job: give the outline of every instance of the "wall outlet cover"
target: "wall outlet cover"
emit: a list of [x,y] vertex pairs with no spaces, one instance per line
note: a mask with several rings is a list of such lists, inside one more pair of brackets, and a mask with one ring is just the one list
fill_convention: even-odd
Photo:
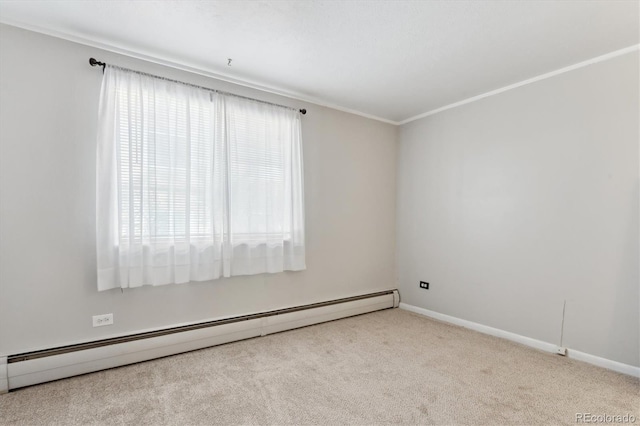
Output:
[[97,315],[92,317],[93,323],[93,327],[97,327],[110,325],[114,324],[113,315],[114,314],[111,313],[107,314]]

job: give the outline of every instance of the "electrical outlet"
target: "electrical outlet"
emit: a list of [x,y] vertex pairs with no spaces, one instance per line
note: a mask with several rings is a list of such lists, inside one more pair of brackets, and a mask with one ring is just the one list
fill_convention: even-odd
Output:
[[419,286],[422,290],[423,289],[429,290],[429,283],[424,281],[420,281]]
[[111,325],[114,323],[113,316],[112,312],[108,314],[98,315],[92,317],[93,321],[93,327],[97,327]]

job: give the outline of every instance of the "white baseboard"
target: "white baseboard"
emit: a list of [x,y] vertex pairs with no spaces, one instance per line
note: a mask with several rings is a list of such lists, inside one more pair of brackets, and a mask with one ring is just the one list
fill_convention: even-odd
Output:
[[8,392],[8,380],[7,361],[7,357],[0,357],[0,394],[2,394]]
[[[440,313],[400,302],[399,307],[405,310],[476,331],[493,336],[502,338],[544,351],[556,354],[559,347],[554,344],[542,341],[499,329]],[[567,357],[608,369],[624,374],[636,377],[640,377],[640,367],[633,366],[582,352],[568,348]]]
[[577,360],[624,374],[640,378],[640,367],[637,367],[600,357],[590,354],[572,349],[568,349],[568,357]]
[[[258,318],[245,320],[158,336],[72,351],[64,353],[21,360],[19,354],[0,358],[0,392],[82,374],[222,344],[265,335],[347,317],[389,308],[397,307],[398,295],[395,291],[384,295],[368,295],[364,298],[317,307],[312,307],[292,312],[267,314]],[[12,356],[20,360],[11,363]]]

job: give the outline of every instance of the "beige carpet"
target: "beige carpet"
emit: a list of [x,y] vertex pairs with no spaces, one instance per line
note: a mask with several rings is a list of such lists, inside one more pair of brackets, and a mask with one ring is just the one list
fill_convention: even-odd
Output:
[[640,425],[640,382],[636,379],[565,358],[394,309],[374,313],[73,378],[23,389],[0,396],[0,424],[151,424],[156,425],[229,424],[576,424],[576,413],[620,415],[633,414]]

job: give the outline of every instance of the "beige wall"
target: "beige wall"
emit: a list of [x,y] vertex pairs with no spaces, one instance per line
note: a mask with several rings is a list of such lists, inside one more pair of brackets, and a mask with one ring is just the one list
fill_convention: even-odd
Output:
[[[563,304],[566,299],[563,346],[635,366],[640,365],[639,334],[639,131],[638,52],[575,70],[416,121],[401,127],[398,161],[397,264],[402,302],[555,344],[560,344]],[[418,289],[418,280],[430,281],[431,287],[428,291]]]
[[[2,25],[0,37],[0,356],[187,322],[262,311],[394,288],[396,127],[380,122],[147,63],[113,53]],[[100,60],[198,84],[307,109],[308,113],[303,119],[307,236],[307,271],[231,278],[209,282],[101,292],[96,291],[95,235],[95,145],[97,110],[102,73],[87,63],[92,55]],[[115,326],[92,328],[91,315],[114,312]]]

